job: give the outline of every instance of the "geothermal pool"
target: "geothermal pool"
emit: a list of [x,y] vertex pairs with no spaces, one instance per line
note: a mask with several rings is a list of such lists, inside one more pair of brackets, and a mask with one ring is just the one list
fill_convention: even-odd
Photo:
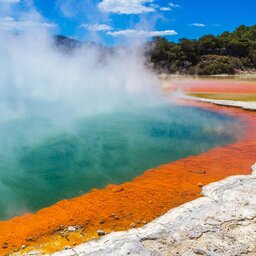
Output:
[[102,188],[109,184],[119,184],[130,180],[150,168],[189,156],[198,154],[217,146],[228,144],[236,140],[241,132],[241,128],[238,121],[229,116],[195,107],[178,106],[169,104],[152,107],[141,107],[99,114],[73,120],[71,124],[62,129],[60,126],[52,125],[53,120],[34,117],[21,118],[1,121],[0,126],[0,137],[1,141],[0,152],[0,219],[7,219],[28,212],[32,212],[51,205],[63,199],[75,197],[88,191],[93,188]]

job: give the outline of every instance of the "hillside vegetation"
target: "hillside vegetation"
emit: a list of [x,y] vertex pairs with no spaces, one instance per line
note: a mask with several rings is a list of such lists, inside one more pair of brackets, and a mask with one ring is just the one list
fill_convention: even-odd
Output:
[[233,32],[225,32],[218,36],[211,35],[211,34],[203,36],[197,40],[192,40],[184,38],[180,39],[178,43],[171,42],[162,37],[155,37],[149,44],[146,53],[148,63],[150,63],[156,71],[168,73],[194,74],[205,75],[228,74],[234,74],[243,71],[255,71],[256,67],[256,25],[250,27],[248,26],[241,25]]

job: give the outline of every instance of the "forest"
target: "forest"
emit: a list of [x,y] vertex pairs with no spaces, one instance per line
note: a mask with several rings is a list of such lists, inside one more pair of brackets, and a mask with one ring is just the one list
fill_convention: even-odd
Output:
[[194,40],[184,38],[180,39],[177,43],[168,41],[165,37],[155,37],[146,45],[146,52],[147,64],[159,73],[176,74],[206,75],[229,74],[234,74],[244,72],[255,72],[256,68],[256,25],[250,26],[241,25],[232,32],[224,32],[218,36],[210,35],[212,34],[205,35],[198,39]]

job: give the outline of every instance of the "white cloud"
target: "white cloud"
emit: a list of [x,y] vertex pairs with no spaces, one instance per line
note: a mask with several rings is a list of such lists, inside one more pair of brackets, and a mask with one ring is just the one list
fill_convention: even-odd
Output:
[[0,3],[8,3],[6,4],[18,3],[21,1],[19,0],[0,0]]
[[104,24],[83,24],[79,27],[84,28],[90,31],[109,31],[113,29],[110,25]]
[[179,4],[169,3],[169,6],[173,8],[177,8],[181,6]]
[[146,5],[155,1],[153,0],[103,0],[98,4],[98,8],[103,12],[106,12],[122,14],[139,14],[143,13],[154,12],[155,11],[155,7],[150,6]]
[[112,31],[107,32],[107,34],[112,36],[119,37],[117,36],[135,37],[148,37],[161,36],[165,36],[169,35],[169,36],[173,35],[177,35],[178,34],[177,32],[173,30],[155,31],[137,30],[130,29],[126,30]]
[[220,27],[222,25],[218,24],[212,24],[212,26],[216,27]]
[[37,29],[44,28],[48,29],[56,27],[56,25],[54,24],[49,23],[45,22],[39,22],[28,20],[15,20],[14,18],[10,17],[3,17],[5,18],[0,18],[0,30],[11,31],[22,31],[32,29]]
[[139,14],[143,13],[154,12],[158,10],[165,11],[170,11],[174,8],[177,8],[181,6],[178,4],[170,3],[166,6],[160,6],[154,2],[156,1],[154,0],[100,0],[102,1],[98,4],[98,8],[103,12],[115,13],[120,14]]
[[159,5],[153,3],[152,2],[149,6],[155,9],[159,8]]
[[162,11],[171,11],[173,10],[169,7],[160,7],[159,9]]
[[206,25],[202,23],[193,23],[188,26],[201,27],[206,27]]

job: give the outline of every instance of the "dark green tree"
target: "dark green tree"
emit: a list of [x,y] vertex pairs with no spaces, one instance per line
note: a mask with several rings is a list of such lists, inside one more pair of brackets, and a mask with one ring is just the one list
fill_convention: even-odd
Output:
[[178,72],[183,73],[214,74],[226,73],[233,74],[239,70],[254,69],[256,68],[256,25],[249,27],[250,26],[241,25],[233,32],[224,32],[218,36],[211,35],[211,34],[203,36],[197,40],[192,40],[184,38],[180,39],[178,43],[170,42],[165,38],[161,37],[155,37],[151,43],[147,55],[149,60],[153,65],[156,70],[172,73]]

